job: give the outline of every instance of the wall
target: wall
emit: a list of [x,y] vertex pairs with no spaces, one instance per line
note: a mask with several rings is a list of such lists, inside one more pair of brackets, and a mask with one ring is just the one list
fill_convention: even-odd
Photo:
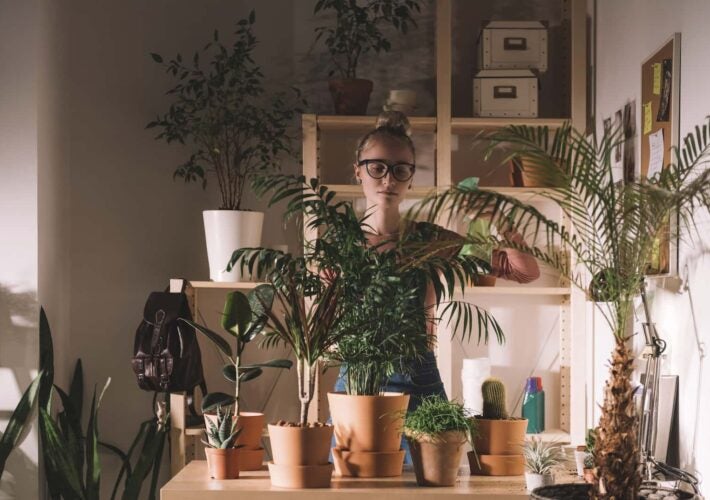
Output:
[[[641,128],[640,91],[640,62],[666,42],[674,32],[681,32],[680,123],[681,138],[697,124],[702,124],[710,111],[710,96],[707,91],[707,83],[710,78],[710,67],[707,63],[707,20],[710,15],[710,3],[700,0],[685,0],[674,2],[659,0],[629,0],[623,1],[599,0],[597,7],[597,122],[609,116],[629,99],[636,100],[637,131]],[[710,440],[710,432],[702,420],[710,411],[710,373],[702,356],[702,348],[710,342],[710,310],[702,306],[710,301],[710,259],[708,255],[709,218],[706,213],[699,219],[700,228],[693,241],[686,239],[681,248],[680,274],[688,288],[677,293],[660,280],[654,284],[652,312],[661,335],[670,344],[663,371],[680,376],[680,450],[681,466],[704,477],[703,494],[710,495],[710,451],[706,445]],[[637,152],[636,164],[641,161]]]
[[[20,2],[1,0],[0,5],[0,114],[0,383],[0,429],[4,429],[8,419],[22,394],[36,373],[38,348],[37,303],[38,258],[37,253],[37,98],[37,74],[39,1]],[[33,430],[8,462],[0,484],[0,498],[37,498],[37,435]]]

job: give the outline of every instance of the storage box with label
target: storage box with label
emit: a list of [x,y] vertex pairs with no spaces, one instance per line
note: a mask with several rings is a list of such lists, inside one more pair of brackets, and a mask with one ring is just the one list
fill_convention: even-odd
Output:
[[546,72],[548,63],[547,36],[547,27],[540,21],[490,21],[482,29],[479,41],[479,68],[484,69],[535,69],[541,72]]
[[473,84],[473,115],[477,117],[538,117],[538,79],[530,70],[480,70],[474,79]]

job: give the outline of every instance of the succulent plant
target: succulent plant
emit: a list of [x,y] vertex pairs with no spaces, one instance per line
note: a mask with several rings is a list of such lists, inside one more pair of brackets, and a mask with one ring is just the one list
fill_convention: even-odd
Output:
[[591,453],[587,453],[584,458],[584,469],[593,469],[594,467],[594,455]]
[[523,454],[528,472],[536,474],[550,474],[558,467],[565,458],[564,452],[559,444],[552,442],[545,442],[540,439],[533,438],[523,444]]
[[236,448],[244,446],[234,444],[242,429],[236,427],[236,419],[232,419],[232,412],[231,408],[227,408],[223,414],[221,406],[217,407],[216,422],[208,421],[205,433],[207,441],[201,440],[206,446],[219,449]]
[[491,377],[484,381],[481,388],[483,400],[483,413],[482,417],[486,419],[508,419],[508,414],[506,404],[506,399],[505,386],[501,380]]

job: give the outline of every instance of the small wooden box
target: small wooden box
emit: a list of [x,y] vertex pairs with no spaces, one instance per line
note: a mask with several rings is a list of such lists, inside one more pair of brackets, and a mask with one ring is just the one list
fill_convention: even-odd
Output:
[[547,29],[543,23],[538,21],[491,21],[486,24],[481,31],[479,42],[479,68],[484,69],[535,69],[540,72],[545,72],[548,66]]
[[538,117],[538,79],[530,70],[480,70],[473,81],[473,116],[478,117]]

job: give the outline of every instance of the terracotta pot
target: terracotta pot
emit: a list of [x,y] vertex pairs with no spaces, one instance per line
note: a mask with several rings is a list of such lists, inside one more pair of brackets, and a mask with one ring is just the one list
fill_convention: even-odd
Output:
[[479,432],[474,444],[476,450],[479,454],[488,455],[521,455],[526,433],[528,420],[526,419],[515,419],[503,420],[476,418]]
[[401,393],[386,393],[376,396],[366,396],[348,395],[344,393],[328,393],[328,398],[337,448],[352,451],[387,452],[395,452],[401,449],[401,431],[403,424],[403,416],[408,406],[409,396]]
[[[255,450],[261,448],[261,439],[265,421],[265,417],[263,413],[251,412],[240,412],[237,422],[237,427],[240,427],[242,430],[236,442],[237,445],[243,445],[244,448]],[[217,418],[215,414],[204,414],[206,425],[210,422],[216,424]]]
[[588,468],[584,468],[583,471],[583,475],[585,482],[589,484],[593,484],[595,480],[594,469]]
[[211,478],[223,480],[228,479],[239,479],[240,465],[239,461],[240,455],[240,450],[234,448],[220,449],[205,447],[205,453],[207,460],[209,474]]
[[478,275],[474,280],[474,285],[481,287],[491,287],[495,286],[496,280],[496,276],[488,275]]
[[468,452],[468,458],[471,475],[504,476],[519,476],[524,474],[525,470],[525,463],[523,455],[490,455],[478,454],[478,463],[473,452]]
[[401,476],[405,453],[404,450],[385,452],[350,451],[337,448],[333,448],[332,451],[336,474],[340,476],[363,477],[394,477]]
[[307,466],[313,466],[327,464],[333,431],[333,427],[329,425],[320,427],[290,427],[270,424],[268,427],[274,464],[280,465]]
[[333,464],[329,463],[321,465],[295,466],[281,465],[270,462],[268,465],[272,486],[284,488],[329,488],[330,486],[333,468]]
[[251,471],[262,470],[264,459],[264,448],[253,449],[245,448],[240,448],[240,471]]
[[[518,169],[519,174],[519,178],[522,184],[522,187],[552,187],[552,185],[544,182],[536,175],[532,173],[537,167],[528,160],[514,159],[513,162],[513,170]],[[515,174],[513,174],[513,178],[515,179]]]
[[407,438],[409,444],[417,484],[421,486],[451,486],[455,485],[462,454],[467,441],[465,433],[459,432],[445,432],[433,438]]
[[335,114],[340,115],[366,115],[369,100],[373,87],[373,81],[364,79],[333,79],[328,82],[330,91],[334,104]]

